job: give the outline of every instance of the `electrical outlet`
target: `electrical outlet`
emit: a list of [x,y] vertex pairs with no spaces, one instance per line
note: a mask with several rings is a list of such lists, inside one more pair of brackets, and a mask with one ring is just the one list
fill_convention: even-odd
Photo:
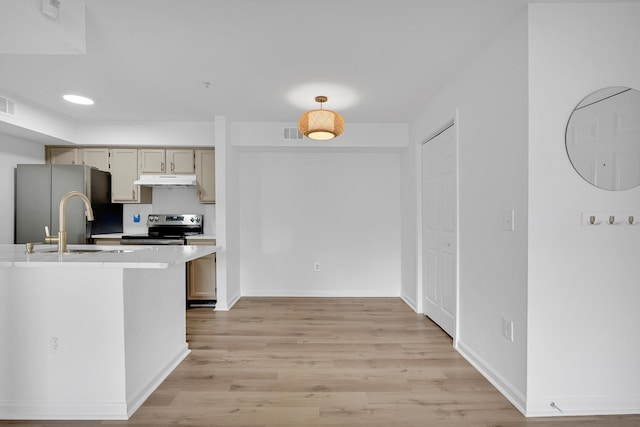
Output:
[[502,216],[503,230],[506,231],[513,231],[515,230],[514,223],[514,210],[512,209],[510,210],[506,210],[502,212]]
[[507,318],[503,318],[503,336],[512,343],[514,340],[513,321]]
[[49,342],[49,348],[51,353],[61,353],[62,351],[62,337],[60,336],[51,336]]
[[314,262],[313,267],[313,271],[315,272],[319,272],[320,270],[320,263],[318,262]]

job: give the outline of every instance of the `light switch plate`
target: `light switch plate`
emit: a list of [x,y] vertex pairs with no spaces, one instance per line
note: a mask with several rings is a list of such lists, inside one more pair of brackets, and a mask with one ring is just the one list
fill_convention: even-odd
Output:
[[506,210],[502,212],[502,218],[503,230],[506,231],[513,231],[515,230],[514,225],[514,210],[512,209],[510,210]]

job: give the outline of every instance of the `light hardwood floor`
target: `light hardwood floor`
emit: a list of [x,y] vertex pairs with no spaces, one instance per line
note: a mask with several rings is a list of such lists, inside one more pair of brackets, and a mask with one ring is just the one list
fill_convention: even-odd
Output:
[[255,427],[308,426],[357,427],[419,426],[424,427],[521,427],[525,426],[558,427],[640,426],[640,416],[574,417],[526,419],[487,381],[453,349],[451,339],[424,316],[416,314],[398,298],[242,298],[230,312],[215,312],[206,308],[190,309],[187,318],[188,337],[192,353],[163,383],[129,421],[63,422],[12,422],[23,426],[172,425]]

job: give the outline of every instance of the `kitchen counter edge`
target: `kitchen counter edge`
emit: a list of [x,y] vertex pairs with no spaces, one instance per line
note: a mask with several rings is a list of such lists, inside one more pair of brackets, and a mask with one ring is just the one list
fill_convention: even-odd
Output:
[[[211,245],[183,246],[128,246],[111,245],[103,252],[59,254],[55,252],[45,252],[56,247],[52,245],[43,245],[36,247],[36,254],[25,254],[25,245],[6,245],[0,245],[0,268],[16,267],[25,268],[67,268],[71,267],[84,268],[92,267],[99,268],[166,268],[183,263],[217,252],[221,248]],[[96,247],[96,245],[69,245],[69,249],[80,250],[85,249],[90,250]],[[120,248],[124,250],[134,250],[131,252],[112,252]]]

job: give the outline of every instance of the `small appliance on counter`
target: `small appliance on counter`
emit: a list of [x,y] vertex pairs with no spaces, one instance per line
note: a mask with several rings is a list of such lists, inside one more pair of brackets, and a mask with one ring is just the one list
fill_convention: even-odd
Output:
[[203,215],[199,214],[149,214],[147,220],[148,234],[123,235],[121,239],[120,243],[124,245],[185,245],[188,237],[194,235],[203,234]]

